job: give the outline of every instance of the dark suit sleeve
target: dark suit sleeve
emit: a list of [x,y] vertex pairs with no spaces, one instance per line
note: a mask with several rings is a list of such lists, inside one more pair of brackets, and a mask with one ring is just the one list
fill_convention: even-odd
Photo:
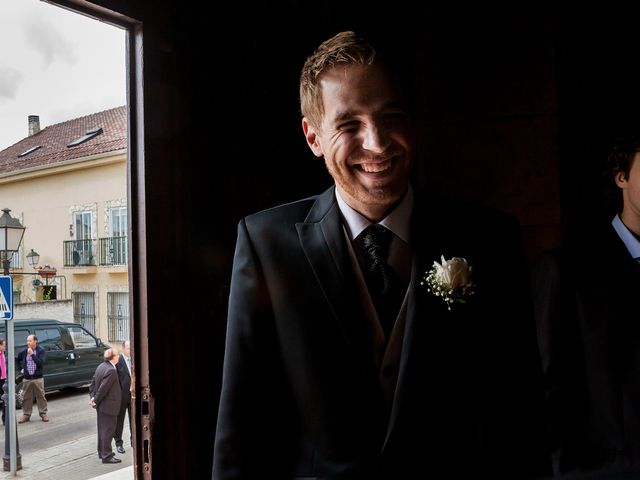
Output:
[[[268,471],[271,478],[287,478],[291,476],[284,466],[292,456],[287,444],[293,437],[288,431],[286,418],[291,416],[291,409],[283,400],[286,389],[283,379],[283,370],[279,362],[278,346],[274,316],[268,292],[268,287],[244,219],[239,226],[230,291],[226,345],[221,396],[214,451],[213,476],[214,480],[260,478]],[[263,249],[268,239],[260,237]]]
[[95,394],[96,388],[96,373],[94,372],[89,388],[89,392],[90,398],[93,398]]
[[582,414],[583,404],[580,398],[586,398],[586,392],[580,393],[580,387],[583,383],[583,371],[579,364],[579,359],[583,357],[580,341],[577,313],[571,303],[576,300],[569,287],[567,275],[568,261],[560,250],[544,253],[536,263],[532,276],[538,341],[541,354],[544,374],[546,414],[546,425],[550,435],[554,472],[568,472],[576,467],[578,447],[583,440],[579,419]]
[[46,356],[46,353],[44,349],[40,347],[41,348],[36,348],[35,354],[33,355],[33,359],[35,363],[38,368],[42,369],[44,365]]

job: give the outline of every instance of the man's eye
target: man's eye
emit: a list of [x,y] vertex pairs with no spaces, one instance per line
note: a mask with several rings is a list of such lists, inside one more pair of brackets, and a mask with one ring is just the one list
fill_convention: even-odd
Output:
[[350,122],[343,123],[338,126],[339,130],[347,131],[351,131],[356,130],[359,126],[359,122],[357,121],[348,121]]

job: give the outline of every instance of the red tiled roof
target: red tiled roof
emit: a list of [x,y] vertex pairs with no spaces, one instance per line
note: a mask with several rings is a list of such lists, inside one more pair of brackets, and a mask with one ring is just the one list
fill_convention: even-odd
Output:
[[[19,171],[28,168],[54,164],[68,160],[127,148],[127,126],[126,105],[46,127],[38,133],[24,139],[0,152],[0,174]],[[83,136],[89,131],[98,128],[102,128],[104,132],[75,147],[66,147],[69,143]],[[27,155],[22,157],[17,156],[37,145],[42,147]]]

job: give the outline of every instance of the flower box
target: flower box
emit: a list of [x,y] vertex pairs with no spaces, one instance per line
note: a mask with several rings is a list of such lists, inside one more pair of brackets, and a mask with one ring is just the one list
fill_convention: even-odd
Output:
[[38,272],[39,275],[45,278],[50,278],[55,277],[57,273],[57,269],[39,269]]

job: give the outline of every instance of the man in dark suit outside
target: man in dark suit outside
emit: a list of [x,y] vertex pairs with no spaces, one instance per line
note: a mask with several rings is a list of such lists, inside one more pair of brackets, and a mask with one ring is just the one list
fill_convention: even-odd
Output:
[[609,179],[618,196],[615,216],[600,228],[596,227],[588,237],[579,239],[541,257],[534,270],[533,280],[539,340],[544,367],[549,428],[552,436],[554,472],[558,476],[570,475],[577,476],[589,472],[597,478],[637,478],[640,473],[640,316],[637,301],[640,287],[640,135],[621,138],[609,156]]
[[321,157],[336,184],[320,195],[252,215],[240,221],[232,276],[223,381],[214,451],[214,480],[268,478],[379,479],[433,478],[518,479],[546,474],[547,455],[542,428],[542,379],[534,327],[528,277],[516,221],[498,212],[428,198],[411,186],[409,178],[413,162],[414,134],[405,95],[383,54],[352,32],[343,32],[323,43],[305,63],[300,82],[303,133],[314,155]]
[[97,367],[90,386],[90,400],[89,404],[97,410],[98,454],[103,463],[119,463],[122,461],[115,457],[111,445],[116,428],[117,418],[121,408],[121,390],[116,367],[119,357],[117,350],[110,348],[104,352],[104,362]]
[[122,403],[120,411],[117,418],[117,422],[114,437],[117,452],[121,454],[125,453],[122,436],[124,425],[125,414],[128,414],[129,425],[131,430],[131,367],[130,340],[125,340],[122,345],[123,350],[116,367],[122,394]]

